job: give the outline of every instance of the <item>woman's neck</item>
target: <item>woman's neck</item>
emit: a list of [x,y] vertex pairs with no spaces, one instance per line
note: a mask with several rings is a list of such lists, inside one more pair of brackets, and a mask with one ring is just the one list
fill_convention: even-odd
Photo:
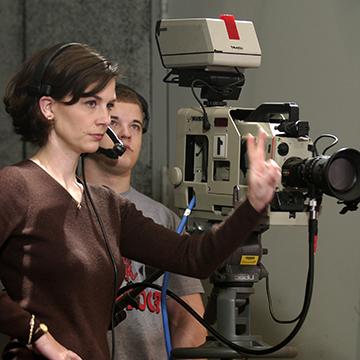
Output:
[[83,196],[83,185],[76,180],[76,171],[79,155],[73,154],[67,154],[63,151],[54,151],[54,147],[44,145],[33,157],[29,158],[44,170],[70,194],[77,204],[79,210],[81,207],[81,203]]
[[76,179],[76,171],[79,159],[79,155],[72,153],[66,153],[62,151],[57,151],[53,146],[45,145],[33,156],[29,159],[38,164],[42,168],[51,176],[60,183],[66,188],[71,187]]

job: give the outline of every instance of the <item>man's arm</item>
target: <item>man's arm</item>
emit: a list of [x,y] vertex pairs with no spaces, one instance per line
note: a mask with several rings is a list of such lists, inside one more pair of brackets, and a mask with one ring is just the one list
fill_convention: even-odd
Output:
[[[204,343],[207,333],[205,328],[181,306],[174,299],[168,299],[167,304],[168,314],[173,348],[182,347],[196,347]],[[192,307],[199,315],[203,316],[204,312],[204,307],[200,293],[195,294],[187,295],[181,297],[184,301]]]

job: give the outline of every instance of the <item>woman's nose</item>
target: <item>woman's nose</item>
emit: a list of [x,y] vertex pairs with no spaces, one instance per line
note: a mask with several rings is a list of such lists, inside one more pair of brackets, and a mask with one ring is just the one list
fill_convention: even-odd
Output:
[[99,114],[98,121],[99,124],[109,126],[111,122],[111,119],[109,111],[107,108],[103,108],[105,109],[101,109]]

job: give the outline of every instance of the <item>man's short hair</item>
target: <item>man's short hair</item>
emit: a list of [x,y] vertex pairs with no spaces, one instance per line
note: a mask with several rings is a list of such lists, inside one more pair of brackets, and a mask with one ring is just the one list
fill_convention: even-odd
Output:
[[116,85],[116,93],[117,101],[120,101],[130,103],[138,104],[144,115],[143,120],[143,128],[142,133],[146,133],[149,123],[150,118],[149,113],[149,109],[148,104],[144,97],[132,88],[124,84],[117,82]]

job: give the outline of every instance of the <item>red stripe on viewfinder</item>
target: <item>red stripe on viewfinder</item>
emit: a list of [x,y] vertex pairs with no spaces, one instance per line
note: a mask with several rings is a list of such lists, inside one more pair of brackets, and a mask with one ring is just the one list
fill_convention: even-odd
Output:
[[220,19],[222,19],[225,23],[229,39],[238,40],[240,39],[240,37],[237,29],[234,15],[228,14],[222,14],[221,16],[220,14]]

